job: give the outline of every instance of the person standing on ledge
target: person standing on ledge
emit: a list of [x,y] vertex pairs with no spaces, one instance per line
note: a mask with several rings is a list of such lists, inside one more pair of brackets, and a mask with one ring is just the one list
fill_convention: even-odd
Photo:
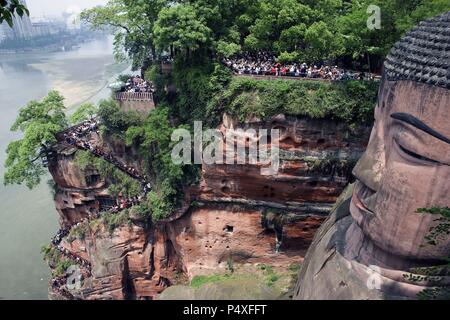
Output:
[[343,195],[332,214],[318,231],[305,259],[294,294],[294,299],[450,299],[450,192],[450,50],[450,11],[419,24],[396,43],[387,58],[377,106],[375,110],[375,122],[367,150],[354,169],[354,174],[357,180],[352,190]]

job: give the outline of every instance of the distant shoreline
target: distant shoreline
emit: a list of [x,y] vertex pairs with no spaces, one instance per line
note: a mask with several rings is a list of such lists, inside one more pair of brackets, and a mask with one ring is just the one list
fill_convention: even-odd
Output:
[[68,52],[76,50],[80,48],[84,44],[98,40],[100,40],[105,37],[109,37],[106,35],[104,36],[100,36],[88,37],[81,39],[74,39],[70,41],[65,41],[62,39],[57,39],[54,43],[50,43],[45,45],[37,46],[27,46],[16,48],[9,48],[11,49],[2,48],[2,45],[0,43],[0,57],[3,56],[18,55],[25,54],[23,55],[30,54],[55,53],[62,52]]

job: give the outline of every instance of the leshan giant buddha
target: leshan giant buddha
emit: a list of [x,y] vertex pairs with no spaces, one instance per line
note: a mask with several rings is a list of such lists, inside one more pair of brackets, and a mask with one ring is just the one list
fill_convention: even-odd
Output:
[[449,258],[450,254],[450,218],[449,214],[450,196],[450,11],[437,17],[424,21],[404,36],[393,48],[387,58],[377,106],[375,112],[375,122],[367,150],[355,168],[354,173],[357,180],[349,196],[343,198],[332,214],[317,233],[300,273],[294,299],[392,299],[449,298],[450,288]]

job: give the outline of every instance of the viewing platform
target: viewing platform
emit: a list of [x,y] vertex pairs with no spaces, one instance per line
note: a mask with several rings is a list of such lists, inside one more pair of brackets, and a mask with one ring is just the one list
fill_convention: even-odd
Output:
[[120,106],[126,111],[135,110],[139,112],[147,113],[154,109],[155,105],[152,92],[116,92],[115,95],[115,100],[119,102]]
[[117,92],[115,95],[115,99],[120,102],[121,101],[142,101],[153,102],[153,93],[151,92]]

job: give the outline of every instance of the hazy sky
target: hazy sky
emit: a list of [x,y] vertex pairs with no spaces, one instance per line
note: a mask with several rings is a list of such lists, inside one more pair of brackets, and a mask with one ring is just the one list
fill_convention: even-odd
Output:
[[65,11],[66,9],[74,6],[83,9],[95,6],[101,4],[105,4],[108,0],[26,0],[28,7],[30,11],[30,15],[36,17],[40,17],[45,15],[50,16],[55,15],[59,15]]

